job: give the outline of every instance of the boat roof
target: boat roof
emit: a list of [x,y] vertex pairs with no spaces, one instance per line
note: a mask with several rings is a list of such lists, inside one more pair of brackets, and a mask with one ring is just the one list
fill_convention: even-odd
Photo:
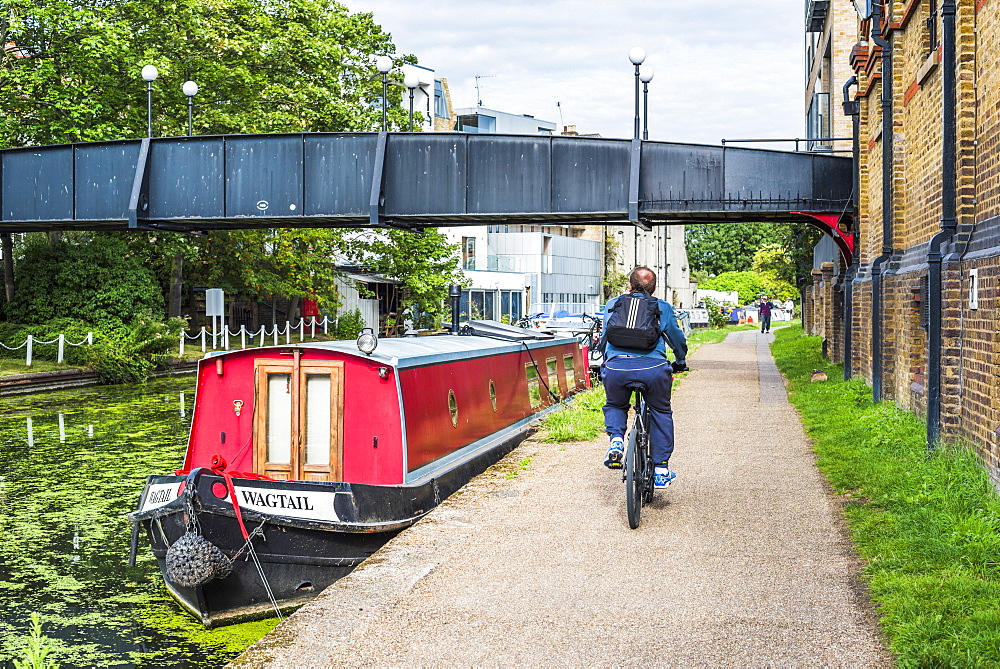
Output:
[[[380,362],[398,369],[423,366],[458,360],[492,356],[520,351],[526,347],[531,350],[570,343],[578,343],[577,337],[555,337],[544,335],[538,338],[530,331],[523,331],[532,337],[514,341],[493,336],[443,334],[379,339],[375,350],[367,356],[359,350],[354,340],[307,342],[294,342],[287,345],[271,346],[251,349],[270,356],[276,350],[288,350],[292,348],[333,351],[359,358]],[[229,355],[247,352],[243,351],[220,351],[208,356]]]

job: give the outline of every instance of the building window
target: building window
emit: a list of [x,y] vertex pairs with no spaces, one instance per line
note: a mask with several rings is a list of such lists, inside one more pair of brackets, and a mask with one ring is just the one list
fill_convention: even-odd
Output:
[[456,123],[456,130],[461,132],[474,133],[496,133],[496,118],[482,114],[460,115]]
[[476,237],[462,237],[462,268],[468,270],[475,270],[475,260],[476,250],[475,245],[476,241]]
[[514,323],[520,319],[522,315],[522,305],[523,299],[521,291],[514,291],[502,290],[500,293],[500,319],[506,322]]
[[[808,113],[808,136],[810,140],[830,139],[830,94],[825,92],[814,93]],[[826,141],[809,141],[807,150],[813,150],[823,148],[829,148],[830,142]]]
[[485,319],[492,320],[496,320],[497,291],[483,290],[472,290],[470,291],[463,291],[460,303],[460,317],[471,320],[480,320]]
[[442,118],[450,118],[447,102],[444,93],[443,85],[441,80],[435,80],[434,111],[435,117]]

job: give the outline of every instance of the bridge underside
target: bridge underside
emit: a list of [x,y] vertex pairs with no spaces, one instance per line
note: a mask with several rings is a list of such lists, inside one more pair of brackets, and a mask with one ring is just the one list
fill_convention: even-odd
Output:
[[159,138],[0,150],[0,232],[164,229],[189,232],[264,227],[396,227],[415,228],[512,223],[543,224],[633,224],[642,226],[739,221],[798,221],[812,223],[851,236],[851,160],[836,156],[631,140],[445,133],[305,133],[297,134]]

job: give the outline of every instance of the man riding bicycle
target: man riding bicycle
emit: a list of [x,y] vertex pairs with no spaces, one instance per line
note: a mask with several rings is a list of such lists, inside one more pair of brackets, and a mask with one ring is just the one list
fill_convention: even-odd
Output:
[[[654,488],[665,489],[677,475],[667,466],[674,447],[674,428],[670,402],[672,379],[672,372],[686,370],[687,345],[685,336],[678,325],[673,307],[665,300],[654,300],[659,312],[658,329],[654,329],[655,345],[650,348],[625,347],[608,340],[611,321],[621,322],[619,301],[627,300],[630,306],[641,301],[632,311],[636,312],[647,304],[652,308],[652,300],[634,300],[651,296],[656,289],[656,275],[650,268],[639,266],[629,274],[628,294],[611,299],[606,305],[605,328],[597,348],[605,357],[600,372],[608,401],[603,408],[610,445],[604,465],[612,469],[621,469],[624,456],[624,437],[632,391],[627,385],[638,383],[645,387],[644,394],[650,413],[650,427],[649,440],[654,464]],[[674,364],[666,360],[666,344],[670,345],[675,357]]]

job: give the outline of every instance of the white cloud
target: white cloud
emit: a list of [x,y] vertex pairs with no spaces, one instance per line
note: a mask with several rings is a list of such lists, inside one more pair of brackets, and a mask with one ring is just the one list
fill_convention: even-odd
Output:
[[561,103],[563,124],[576,124],[580,132],[596,132],[607,137],[632,137],[634,115],[634,71],[626,56],[631,46],[642,46],[656,75],[649,88],[650,139],[716,144],[723,138],[802,136],[804,125],[802,55],[805,11],[802,0],[717,0],[708,3],[689,0],[639,0],[626,5],[589,0],[543,2],[520,0],[497,2],[438,0],[432,4],[398,0],[345,0],[349,10],[372,12],[377,23],[390,33],[399,53],[414,53],[422,64],[448,80],[456,108],[476,105],[475,75],[496,75],[480,79],[480,98],[485,106],[519,114],[523,113],[560,123],[557,101]]

